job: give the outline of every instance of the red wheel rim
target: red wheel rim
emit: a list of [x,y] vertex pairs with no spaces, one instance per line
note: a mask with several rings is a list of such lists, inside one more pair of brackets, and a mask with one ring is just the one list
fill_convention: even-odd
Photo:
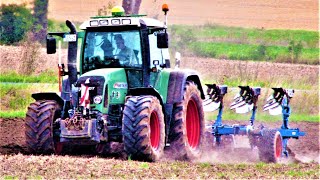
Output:
[[199,145],[200,137],[200,122],[198,110],[196,103],[195,104],[194,100],[190,100],[187,106],[186,123],[187,130],[187,134],[188,142],[191,148],[195,148]]
[[159,147],[160,137],[160,124],[158,116],[156,112],[152,112],[151,114],[150,123],[150,136],[151,146],[153,149],[157,149]]
[[282,140],[280,134],[277,133],[276,135],[275,150],[275,156],[276,158],[280,158],[282,150]]

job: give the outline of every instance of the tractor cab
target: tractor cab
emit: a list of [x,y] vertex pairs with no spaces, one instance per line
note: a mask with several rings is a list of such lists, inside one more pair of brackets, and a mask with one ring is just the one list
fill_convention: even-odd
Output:
[[80,75],[93,70],[105,68],[124,68],[127,74],[129,87],[143,87],[153,86],[155,77],[159,69],[167,67],[170,67],[168,47],[168,38],[165,24],[155,19],[147,18],[142,15],[135,15],[129,16],[125,15],[122,7],[115,6],[112,10],[112,16],[103,16],[93,17],[81,25],[80,29],[84,31],[83,44],[81,54]]

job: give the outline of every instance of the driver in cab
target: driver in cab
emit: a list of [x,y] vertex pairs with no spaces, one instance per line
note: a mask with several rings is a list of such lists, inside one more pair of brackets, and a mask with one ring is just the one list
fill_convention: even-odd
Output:
[[97,56],[93,57],[93,59],[95,62],[96,68],[99,67],[101,68],[106,66],[110,67],[115,66],[120,66],[119,62],[114,59],[113,52],[114,49],[110,41],[106,38],[104,40],[103,38],[102,45],[101,43],[100,47],[103,51],[104,55],[104,58],[101,59],[100,56]]
[[113,56],[113,52],[114,48],[113,48],[111,43],[108,39],[104,39],[102,45],[100,46],[104,53],[104,57],[105,59],[112,58]]
[[115,35],[114,40],[115,38],[117,49],[115,51],[115,56],[120,60],[120,64],[128,66],[130,66],[135,64],[134,59],[134,51],[126,46],[123,38],[122,35],[118,34],[119,35]]

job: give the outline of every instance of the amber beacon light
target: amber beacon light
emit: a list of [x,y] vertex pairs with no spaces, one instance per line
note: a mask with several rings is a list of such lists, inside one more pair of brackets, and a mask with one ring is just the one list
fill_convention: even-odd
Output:
[[164,22],[166,27],[167,23],[167,13],[169,10],[168,4],[163,4],[162,7],[162,11],[164,12],[165,18],[165,22]]
[[165,13],[166,16],[167,12],[167,11],[169,11],[169,9],[168,4],[163,4],[162,7],[162,11],[166,12]]

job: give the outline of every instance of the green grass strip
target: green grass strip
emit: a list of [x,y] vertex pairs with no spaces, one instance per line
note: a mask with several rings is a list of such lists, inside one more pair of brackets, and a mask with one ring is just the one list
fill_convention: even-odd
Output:
[[58,84],[40,84],[42,83],[36,84],[24,84],[22,83],[18,84],[14,84],[0,83],[0,111],[10,112],[21,111],[26,111],[26,109],[32,101],[34,103],[34,99],[30,96],[34,93],[45,92],[57,92],[58,88]]
[[297,60],[293,58],[292,61],[292,54],[289,52],[288,47],[280,46],[264,46],[248,44],[221,43],[211,42],[193,42],[188,46],[197,56],[207,57],[224,59],[247,60],[262,60],[280,62],[289,62],[294,61],[292,62],[296,63],[319,64],[318,57],[319,59],[319,49],[315,48],[308,48],[310,49],[303,48]]
[[192,54],[203,57],[210,57],[222,59],[253,60],[268,61],[289,63],[310,64],[319,64],[319,33],[315,31],[295,30],[271,30],[248,28],[230,27],[208,24],[210,25],[197,26],[175,25],[170,26],[169,29],[172,35],[172,39],[171,46],[174,50]]
[[218,25],[206,24],[208,25],[198,26],[176,25],[169,26],[169,30],[173,31],[178,35],[183,35],[187,32],[192,33],[196,38],[205,39],[210,39],[214,38],[218,40],[227,41],[242,42],[240,43],[249,42],[252,44],[257,44],[265,43],[263,44],[286,45],[291,41],[300,42],[307,48],[318,48],[319,44],[318,40],[319,38],[319,34],[317,31],[297,30],[272,29],[271,30],[252,28],[234,27],[230,27]]
[[58,82],[58,78],[57,73],[56,73],[52,71],[47,71],[42,73],[41,73],[38,75],[22,75],[15,72],[11,72],[3,73],[0,74],[0,82],[4,82],[23,83],[56,83]]
[[25,118],[27,110],[20,110],[18,111],[0,111],[0,118]]

